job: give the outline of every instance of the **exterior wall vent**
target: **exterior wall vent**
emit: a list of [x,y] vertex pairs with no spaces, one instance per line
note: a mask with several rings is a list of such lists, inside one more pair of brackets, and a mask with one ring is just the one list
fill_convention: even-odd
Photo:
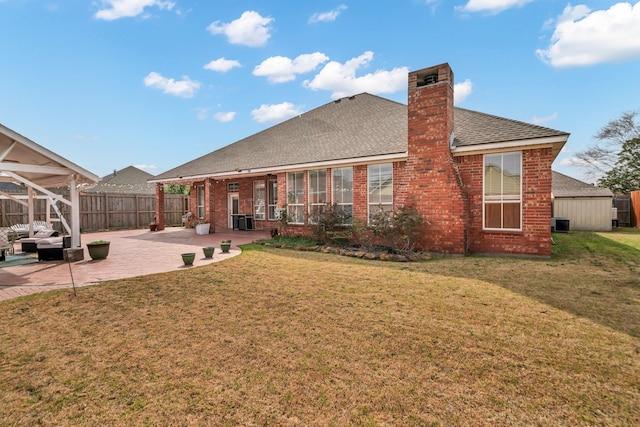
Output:
[[423,77],[421,81],[418,82],[418,86],[423,86],[432,85],[438,83],[438,75],[439,74],[435,73],[433,74],[429,74]]

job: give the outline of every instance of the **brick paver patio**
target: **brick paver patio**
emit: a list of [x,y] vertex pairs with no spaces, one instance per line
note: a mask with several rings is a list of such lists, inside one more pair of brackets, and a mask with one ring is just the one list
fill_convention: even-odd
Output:
[[[181,254],[187,252],[195,252],[196,256],[193,266],[196,267],[227,259],[240,253],[238,246],[262,238],[268,238],[268,232],[258,231],[228,231],[205,235],[196,235],[195,230],[178,227],[172,227],[162,231],[152,232],[147,229],[127,230],[81,234],[85,260],[68,263],[64,261],[43,261],[38,263],[0,268],[0,300],[66,287],[94,284],[103,281],[170,271],[187,268],[182,261]],[[91,260],[85,244],[96,240],[106,240],[111,242],[109,256],[103,260]],[[220,250],[220,242],[225,239],[232,239],[232,246],[229,254],[222,254]],[[207,246],[217,247],[213,259],[205,259],[202,249]],[[16,254],[20,252],[20,242],[15,243]]]

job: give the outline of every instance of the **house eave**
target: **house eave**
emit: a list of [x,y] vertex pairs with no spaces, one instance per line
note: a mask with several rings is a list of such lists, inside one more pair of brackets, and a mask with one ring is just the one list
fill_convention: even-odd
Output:
[[228,171],[215,173],[184,176],[161,179],[151,179],[147,182],[156,184],[163,183],[174,183],[200,181],[206,179],[230,179],[255,176],[300,170],[315,169],[333,167],[339,167],[362,164],[370,164],[391,161],[401,161],[406,160],[408,156],[408,152],[401,152],[388,154],[356,158],[334,160],[286,165],[258,168],[240,169],[233,171]]
[[460,156],[491,153],[503,151],[542,148],[552,147],[554,160],[560,152],[562,148],[568,140],[569,134],[565,134],[556,136],[523,140],[506,141],[476,145],[471,145],[457,146],[451,150],[454,156]]

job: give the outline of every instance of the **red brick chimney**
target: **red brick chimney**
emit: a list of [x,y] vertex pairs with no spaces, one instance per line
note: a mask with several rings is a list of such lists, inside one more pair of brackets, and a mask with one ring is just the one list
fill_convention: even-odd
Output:
[[425,221],[430,222],[425,228],[424,236],[417,245],[424,250],[465,255],[467,251],[467,200],[456,164],[451,153],[451,143],[453,139],[454,121],[453,93],[454,81],[453,72],[447,63],[409,73],[408,88],[408,156],[406,172],[405,204],[415,206]]

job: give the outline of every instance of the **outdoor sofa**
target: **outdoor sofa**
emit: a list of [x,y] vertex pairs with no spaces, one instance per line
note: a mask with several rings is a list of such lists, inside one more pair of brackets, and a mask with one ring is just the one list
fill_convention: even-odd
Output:
[[58,236],[58,232],[52,229],[41,229],[35,233],[33,237],[29,238],[30,237],[20,238],[22,252],[34,253],[37,252],[37,244],[40,240]]

